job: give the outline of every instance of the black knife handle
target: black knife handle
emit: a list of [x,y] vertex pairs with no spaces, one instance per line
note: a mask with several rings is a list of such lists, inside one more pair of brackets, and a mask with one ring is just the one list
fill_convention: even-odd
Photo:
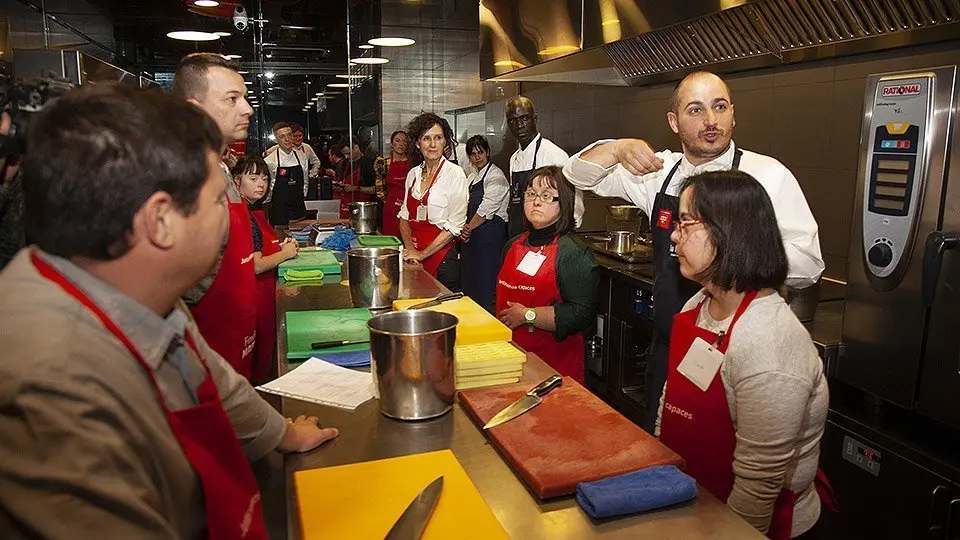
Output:
[[553,389],[562,385],[562,376],[555,374],[530,390],[527,394],[531,395],[535,395],[538,397],[543,397]]
[[334,341],[329,341],[315,342],[311,344],[311,349],[318,349],[335,347],[344,345],[344,340],[332,340]]

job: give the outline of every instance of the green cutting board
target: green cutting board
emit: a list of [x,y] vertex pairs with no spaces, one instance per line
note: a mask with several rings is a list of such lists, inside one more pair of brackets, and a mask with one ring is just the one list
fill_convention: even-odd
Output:
[[365,247],[398,247],[402,245],[402,243],[396,236],[365,235],[357,236],[358,244]]
[[286,312],[287,360],[304,359],[324,353],[369,350],[369,343],[351,345],[314,350],[310,346],[314,342],[341,340],[348,341],[369,340],[369,331],[365,323],[373,316],[368,309],[362,308]]
[[301,251],[295,258],[285,261],[278,266],[278,276],[283,277],[287,270],[291,269],[306,270],[320,270],[327,274],[341,274],[341,267],[333,253],[328,250],[317,250],[315,251]]

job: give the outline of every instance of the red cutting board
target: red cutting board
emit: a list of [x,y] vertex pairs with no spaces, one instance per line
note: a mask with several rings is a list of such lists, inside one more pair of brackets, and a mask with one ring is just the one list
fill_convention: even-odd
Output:
[[[570,378],[564,377],[562,386],[547,394],[540,405],[515,419],[485,431],[488,437],[532,491],[542,499],[572,494],[579,482],[589,482],[657,465],[676,465],[683,467],[683,459],[678,455]],[[459,397],[461,405],[471,418],[481,427],[498,412],[518,399],[534,385],[529,382],[509,385],[461,391]]]

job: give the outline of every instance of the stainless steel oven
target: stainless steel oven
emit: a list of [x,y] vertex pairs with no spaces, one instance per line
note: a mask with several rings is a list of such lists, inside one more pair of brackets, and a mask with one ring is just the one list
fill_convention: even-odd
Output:
[[836,374],[838,379],[906,409],[911,409],[960,430],[960,252],[960,137],[958,126],[957,66],[921,70],[874,75],[867,80],[848,284],[841,345]]

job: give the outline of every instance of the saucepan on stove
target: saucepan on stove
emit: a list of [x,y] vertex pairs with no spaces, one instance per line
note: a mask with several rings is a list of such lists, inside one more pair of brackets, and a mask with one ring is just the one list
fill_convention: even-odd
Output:
[[629,231],[612,231],[602,235],[591,235],[587,238],[606,242],[606,250],[618,253],[629,253],[633,251],[635,245],[639,244],[636,233]]

